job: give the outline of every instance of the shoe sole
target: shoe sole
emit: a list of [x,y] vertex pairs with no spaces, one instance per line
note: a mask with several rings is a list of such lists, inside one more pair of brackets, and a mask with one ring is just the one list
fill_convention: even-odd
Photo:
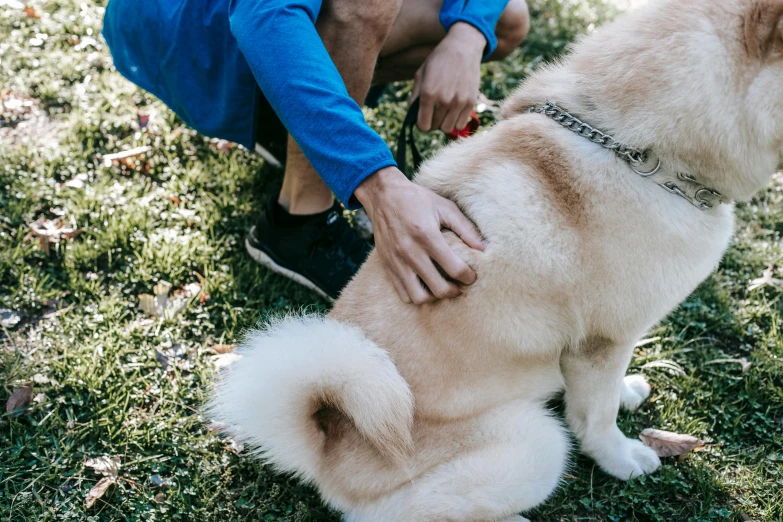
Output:
[[[301,285],[318,294],[330,302],[334,302],[334,299],[329,296],[314,283],[302,275],[279,265],[263,251],[252,246],[247,238],[245,244],[246,250],[254,261],[268,269],[285,277]],[[252,228],[250,234],[255,230]]]

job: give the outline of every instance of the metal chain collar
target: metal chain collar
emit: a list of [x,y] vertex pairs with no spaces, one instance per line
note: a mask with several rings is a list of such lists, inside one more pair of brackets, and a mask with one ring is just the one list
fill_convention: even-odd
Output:
[[622,144],[616,141],[613,136],[595,128],[569,113],[554,102],[549,101],[544,105],[528,109],[527,113],[537,113],[546,115],[567,129],[613,152],[620,158],[628,163],[636,174],[649,178],[668,191],[682,197],[701,210],[708,210],[719,204],[728,202],[727,198],[718,192],[700,183],[692,176],[686,173],[677,173],[677,180],[684,183],[678,184],[672,179],[658,179],[662,164],[659,159],[653,170],[646,172],[639,170],[650,158],[649,152]]

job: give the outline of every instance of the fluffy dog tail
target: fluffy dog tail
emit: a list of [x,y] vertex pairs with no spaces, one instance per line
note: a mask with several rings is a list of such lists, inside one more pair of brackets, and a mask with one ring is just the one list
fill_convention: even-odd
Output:
[[360,330],[333,320],[319,317],[290,317],[275,323],[263,330],[253,332],[237,351],[241,356],[224,375],[206,410],[207,416],[228,426],[235,438],[251,445],[258,455],[281,470],[294,473],[309,481],[317,479],[330,438],[340,437],[346,425],[355,429],[384,456],[401,464],[412,447],[413,395],[386,352],[364,336]]

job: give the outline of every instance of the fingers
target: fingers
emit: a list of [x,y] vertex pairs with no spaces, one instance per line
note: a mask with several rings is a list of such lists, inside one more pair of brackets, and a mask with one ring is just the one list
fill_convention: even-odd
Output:
[[466,244],[472,248],[483,251],[486,247],[484,241],[479,232],[474,225],[459,209],[453,202],[444,199],[444,203],[439,210],[442,225],[456,233],[461,239]]
[[457,130],[461,130],[467,127],[471,120],[474,107],[471,105],[463,110],[460,114],[456,121],[455,127]]
[[409,304],[412,302],[404,284],[396,272],[392,270],[387,267],[386,273],[388,274],[393,286],[399,297],[405,304]]
[[420,102],[419,113],[417,121],[417,125],[419,129],[425,132],[429,131],[432,128],[435,105],[433,98],[425,93],[420,94]]
[[447,114],[444,118],[440,126],[441,131],[445,133],[449,133],[453,131],[457,126],[460,115],[460,107],[454,107],[449,110]]
[[440,240],[433,244],[430,253],[432,258],[445,272],[449,277],[466,285],[472,285],[476,280],[476,274],[470,266],[456,254],[444,239],[442,234],[440,234]]
[[430,258],[430,255],[424,254],[413,261],[413,268],[426,286],[429,291],[428,293],[436,299],[454,298],[460,295],[461,291],[458,285],[447,280],[437,269]]
[[420,305],[435,301],[435,296],[428,291],[423,285],[421,281],[414,271],[409,271],[404,279],[405,288],[413,304]]

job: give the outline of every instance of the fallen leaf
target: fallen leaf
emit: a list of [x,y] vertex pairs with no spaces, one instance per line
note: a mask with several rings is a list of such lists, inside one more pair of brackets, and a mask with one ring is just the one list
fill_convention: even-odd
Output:
[[213,351],[218,354],[224,354],[232,351],[237,348],[237,344],[217,344],[212,347]]
[[33,376],[33,379],[34,383],[39,384],[46,384],[50,382],[50,379],[46,376],[42,374],[38,373]]
[[110,485],[114,484],[116,482],[116,478],[108,477],[104,477],[95,484],[88,493],[86,497],[86,507],[89,508],[93,506],[96,501],[104,495]]
[[63,183],[63,186],[76,189],[80,189],[84,187],[86,182],[88,181],[88,176],[85,172],[77,175],[73,178]]
[[774,278],[774,265],[769,264],[767,268],[763,273],[762,277],[752,280],[748,288],[748,291],[751,291],[761,287],[768,286],[783,286],[783,280]]
[[146,294],[141,294],[138,296],[139,300],[139,307],[142,312],[147,315],[151,316],[156,314],[155,299],[152,295]]
[[225,353],[216,355],[211,358],[213,365],[218,369],[229,366],[233,363],[241,358],[241,355],[234,353]]
[[693,451],[704,447],[704,442],[696,437],[660,430],[648,428],[642,431],[639,437],[643,443],[654,450],[660,457],[664,457],[684,455]]
[[6,412],[12,417],[19,417],[25,412],[24,410],[31,402],[33,395],[33,384],[28,384],[19,388],[18,388],[13,391],[6,404]]
[[36,236],[39,240],[39,245],[44,252],[48,255],[50,252],[50,243],[58,243],[63,239],[72,239],[81,233],[83,230],[65,226],[65,223],[60,219],[50,220],[43,217],[28,225],[32,231],[25,236],[25,240]]
[[0,309],[0,326],[7,328],[11,328],[17,324],[21,319],[21,314],[15,311],[7,309]]
[[38,19],[42,18],[40,16],[33,7],[26,7],[22,10],[27,16],[28,17]]
[[87,459],[84,463],[85,467],[91,467],[95,472],[104,476],[116,479],[118,476],[121,465],[120,456],[115,456],[111,457],[105,456]]
[[170,201],[176,205],[180,205],[181,203],[181,199],[176,195],[169,195],[168,198]]
[[162,492],[160,492],[156,494],[154,498],[157,503],[161,503],[164,502],[166,497],[164,493]]
[[141,155],[153,149],[149,146],[143,146],[124,151],[100,156],[101,161],[102,160],[105,167],[122,164],[126,166],[130,165],[130,159]]
[[221,152],[226,153],[232,149],[234,145],[232,142],[223,139],[213,138],[210,141],[210,146],[215,149]]
[[149,316],[157,316],[169,319],[173,317],[184,309],[191,301],[197,297],[200,299],[208,299],[210,296],[202,297],[202,286],[198,283],[192,283],[183,286],[174,291],[169,295],[172,285],[165,281],[159,281],[153,289],[154,296],[147,294],[141,294],[138,296],[139,300],[139,307],[143,313]]

